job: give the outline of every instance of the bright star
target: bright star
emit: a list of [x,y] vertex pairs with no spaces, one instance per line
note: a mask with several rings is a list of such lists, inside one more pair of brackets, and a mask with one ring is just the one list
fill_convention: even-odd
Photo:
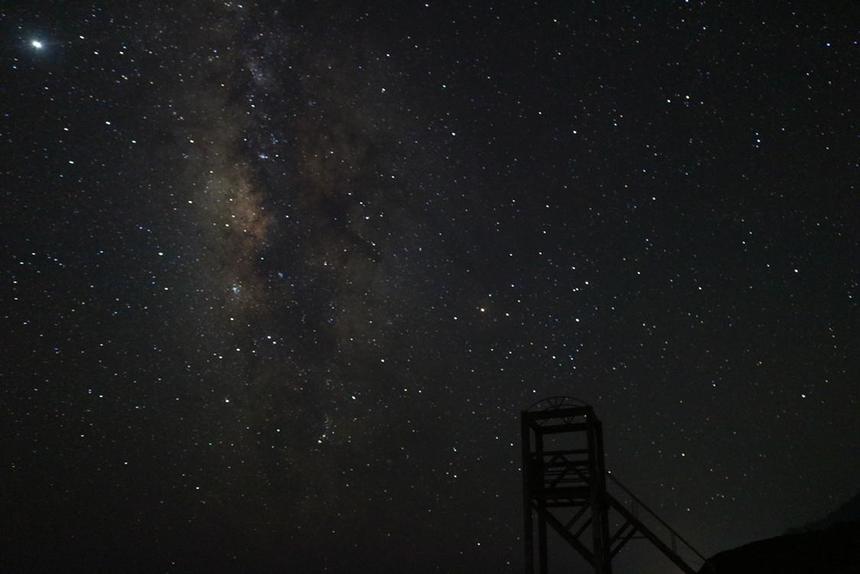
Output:
[[43,42],[37,39],[34,39],[30,41],[30,45],[34,48],[38,50],[41,50],[44,46]]

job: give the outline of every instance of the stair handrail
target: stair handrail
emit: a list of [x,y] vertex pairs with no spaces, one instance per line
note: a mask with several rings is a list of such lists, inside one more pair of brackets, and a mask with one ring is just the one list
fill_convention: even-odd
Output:
[[636,502],[638,506],[646,511],[671,533],[675,537],[680,541],[700,559],[704,562],[708,561],[696,548],[660,517],[628,488],[624,485],[609,471],[606,472],[609,479],[634,501]]

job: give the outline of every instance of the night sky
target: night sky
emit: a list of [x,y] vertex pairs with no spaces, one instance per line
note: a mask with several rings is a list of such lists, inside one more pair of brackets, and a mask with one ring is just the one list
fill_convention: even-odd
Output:
[[[856,493],[860,484],[860,222],[857,105],[860,10],[855,2],[606,2],[197,2],[11,2],[0,7],[0,200],[2,359],[0,363],[0,509],[4,571],[277,572],[518,572],[522,569],[519,411],[546,395],[573,395],[593,405],[605,426],[608,467],[707,555],[816,520]],[[633,550],[616,568],[623,574],[651,564]]]

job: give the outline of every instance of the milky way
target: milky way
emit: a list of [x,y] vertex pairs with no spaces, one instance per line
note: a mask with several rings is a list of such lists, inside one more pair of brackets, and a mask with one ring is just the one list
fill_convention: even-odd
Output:
[[[410,289],[410,244],[420,244],[421,231],[412,219],[397,183],[397,169],[383,150],[403,127],[379,124],[396,120],[378,113],[351,72],[330,72],[362,65],[345,50],[327,47],[324,53],[311,53],[290,42],[290,34],[250,33],[257,23],[227,8],[210,14],[218,34],[191,34],[179,48],[205,57],[202,73],[191,57],[172,112],[178,117],[165,152],[185,156],[187,164],[175,188],[188,197],[188,217],[178,230],[184,258],[192,260],[184,270],[196,304],[175,309],[175,319],[194,346],[191,369],[204,368],[193,389],[205,401],[223,402],[215,414],[208,407],[189,416],[201,434],[214,433],[218,444],[240,454],[224,474],[205,477],[216,499],[246,498],[248,489],[258,492],[261,515],[270,527],[286,512],[301,524],[347,518],[365,520],[377,511],[355,502],[340,481],[372,458],[369,453],[381,448],[390,424],[389,401],[414,382],[386,368],[386,353],[397,347],[389,335],[411,315],[420,293]],[[311,71],[279,79],[270,61],[274,52],[282,52],[280,65]],[[384,253],[380,243],[403,242],[401,253]],[[234,467],[245,467],[248,475],[240,481],[230,477]],[[285,99],[296,111],[285,116],[273,111],[284,109]],[[272,488],[291,492],[285,499]]]

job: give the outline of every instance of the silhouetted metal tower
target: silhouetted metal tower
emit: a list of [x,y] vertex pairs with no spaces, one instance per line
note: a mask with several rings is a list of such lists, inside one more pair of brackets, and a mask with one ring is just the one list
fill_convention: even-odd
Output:
[[[549,573],[547,537],[549,527],[579,553],[592,567],[596,574],[612,574],[611,559],[633,538],[647,539],[684,573],[695,574],[696,570],[689,564],[690,558],[704,563],[704,557],[605,470],[602,426],[590,406],[570,397],[551,397],[535,404],[521,414],[525,569],[526,574],[540,574]],[[607,475],[619,494],[615,496],[607,490]],[[623,504],[619,499],[627,499],[628,505]]]

